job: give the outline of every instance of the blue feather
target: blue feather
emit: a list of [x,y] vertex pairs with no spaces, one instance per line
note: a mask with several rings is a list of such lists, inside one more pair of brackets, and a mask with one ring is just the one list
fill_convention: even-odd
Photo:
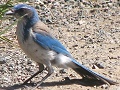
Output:
[[66,49],[58,40],[54,38],[49,35],[44,34],[40,33],[35,33],[34,41],[36,42],[41,46],[46,49],[49,49],[55,51],[57,53],[61,53],[67,56],[70,56],[71,58],[71,55]]

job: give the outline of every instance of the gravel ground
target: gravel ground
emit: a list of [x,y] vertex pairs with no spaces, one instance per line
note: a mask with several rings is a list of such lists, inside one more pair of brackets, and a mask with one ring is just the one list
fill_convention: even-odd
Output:
[[[80,4],[78,1],[70,0],[46,0],[42,0],[47,7],[46,9],[44,5],[43,5],[38,2],[33,3],[32,0],[30,1],[32,2],[25,2],[30,5],[34,6],[37,10],[39,14],[40,18],[44,23],[48,25],[51,30],[52,34],[62,42],[71,53],[76,60],[93,70],[119,83],[119,84],[108,87],[107,85],[93,86],[92,87],[90,83],[85,83],[82,81],[80,76],[70,69],[66,70],[55,68],[55,73],[44,82],[39,89],[42,90],[120,90],[120,6],[120,1],[112,0],[112,2],[108,2],[103,0],[98,0],[98,2],[90,2],[83,0]],[[15,33],[16,25],[14,25],[9,31],[2,35],[3,36],[8,38],[14,42],[11,44],[6,41],[4,41],[0,40],[0,90],[29,90],[32,86],[33,85],[29,84],[28,85],[24,87],[20,85],[24,81],[38,70],[38,67],[36,63],[28,58],[24,53],[19,47],[16,38]],[[12,17],[10,19],[3,21],[2,22],[0,26],[0,30],[4,30],[7,26],[14,22]],[[31,82],[36,82],[41,80],[41,78],[45,76],[47,72],[45,71],[40,75],[36,76]]]

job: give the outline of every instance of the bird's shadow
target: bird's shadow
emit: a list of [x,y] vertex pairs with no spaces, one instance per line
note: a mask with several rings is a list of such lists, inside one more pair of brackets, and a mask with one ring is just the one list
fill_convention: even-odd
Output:
[[[63,81],[55,82],[57,81],[53,82],[45,82],[41,84],[41,87],[47,87],[54,86],[58,85],[56,86],[66,85],[70,85],[75,84],[80,85],[93,87],[94,86],[99,86],[105,83],[102,82],[97,80],[92,80],[78,79],[70,79],[72,80],[68,79],[66,79]],[[12,86],[4,87],[0,87],[0,90],[14,90],[18,89],[25,88],[25,86],[29,87],[33,87],[36,85],[33,83],[27,83],[26,85],[18,84],[16,84]]]

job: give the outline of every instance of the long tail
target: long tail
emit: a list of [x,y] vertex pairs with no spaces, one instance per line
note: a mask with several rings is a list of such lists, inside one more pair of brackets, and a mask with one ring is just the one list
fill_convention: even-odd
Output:
[[73,63],[76,67],[74,68],[72,67],[73,70],[77,73],[84,78],[86,78],[98,80],[103,81],[101,82],[105,83],[109,85],[112,85],[117,84],[117,83],[99,74],[91,70],[79,63],[75,60],[72,61]]

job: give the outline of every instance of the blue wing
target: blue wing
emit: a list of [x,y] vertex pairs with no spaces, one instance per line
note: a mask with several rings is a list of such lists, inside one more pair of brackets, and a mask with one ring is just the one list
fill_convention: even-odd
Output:
[[71,57],[71,55],[61,43],[56,39],[49,35],[40,33],[35,33],[35,37],[33,37],[35,42],[36,42],[41,46],[46,49],[49,49],[54,51],[58,53],[62,53],[63,54]]

